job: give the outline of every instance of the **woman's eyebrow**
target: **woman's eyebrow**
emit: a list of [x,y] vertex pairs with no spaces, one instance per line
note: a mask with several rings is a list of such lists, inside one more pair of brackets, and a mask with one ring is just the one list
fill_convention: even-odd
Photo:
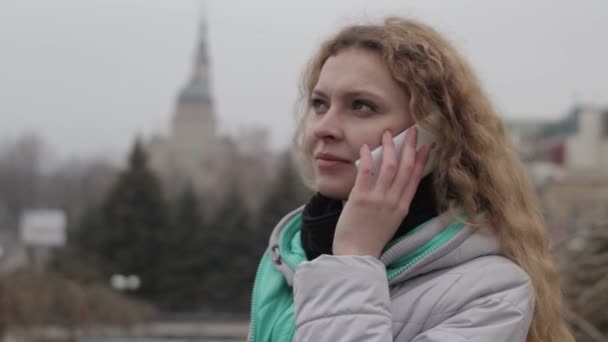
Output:
[[317,88],[313,89],[312,94],[312,95],[316,95],[320,97],[328,98],[327,94],[323,91],[319,89],[315,89]]
[[344,93],[344,95],[350,98],[363,97],[367,97],[378,101],[382,101],[382,96],[372,91],[365,90],[361,89],[357,89],[355,90],[351,90]]
[[[362,97],[366,97],[377,100],[378,101],[382,101],[382,96],[372,91],[360,89],[357,89],[353,90],[349,90],[341,94],[344,96],[350,98]],[[321,97],[327,98],[329,97],[323,90],[319,89],[313,89],[312,94]]]

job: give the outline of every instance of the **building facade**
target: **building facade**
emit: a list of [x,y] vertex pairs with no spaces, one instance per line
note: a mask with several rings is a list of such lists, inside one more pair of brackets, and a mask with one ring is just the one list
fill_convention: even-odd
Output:
[[608,109],[581,107],[576,107],[562,120],[545,123],[534,122],[527,125],[520,123],[510,126],[513,140],[527,166],[530,175],[538,191],[548,225],[553,237],[557,241],[571,238],[584,233],[584,227],[593,222],[608,217]]

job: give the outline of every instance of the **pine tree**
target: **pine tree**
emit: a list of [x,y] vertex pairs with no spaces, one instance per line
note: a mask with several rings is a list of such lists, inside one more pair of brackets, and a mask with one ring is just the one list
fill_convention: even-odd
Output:
[[54,270],[67,276],[72,279],[77,279],[84,282],[108,282],[107,274],[110,274],[109,265],[103,261],[102,253],[99,249],[99,244],[104,238],[105,231],[100,208],[94,206],[86,208],[73,227],[68,227],[68,245],[64,248],[55,253],[52,262],[52,266]]
[[137,293],[147,299],[155,300],[162,292],[161,286],[163,277],[167,276],[159,266],[167,250],[167,246],[165,237],[168,231],[167,208],[162,193],[160,181],[147,165],[147,156],[139,140],[136,140],[129,158],[129,166],[127,170],[121,173],[105,199],[101,209],[101,219],[103,223],[103,231],[98,237],[98,241],[94,243],[96,251],[100,256],[106,270],[113,274],[136,275],[140,278],[141,286]]
[[209,231],[212,242],[207,250],[210,263],[215,265],[205,280],[205,286],[216,290],[208,298],[210,306],[222,310],[231,310],[242,311],[248,309],[251,289],[257,264],[251,257],[254,245],[252,240],[254,236],[252,229],[251,217],[237,186],[238,182],[234,181],[228,191],[225,202],[218,210],[214,218],[212,227]]
[[188,185],[178,198],[176,202],[172,217],[171,231],[167,236],[167,242],[170,246],[162,261],[162,268],[167,275],[163,280],[162,285],[165,295],[161,298],[161,303],[167,309],[174,311],[189,311],[196,310],[205,299],[210,296],[211,289],[205,285],[205,280],[212,268],[207,250],[212,243],[209,236],[208,227],[204,223],[200,210],[200,202],[191,185]]

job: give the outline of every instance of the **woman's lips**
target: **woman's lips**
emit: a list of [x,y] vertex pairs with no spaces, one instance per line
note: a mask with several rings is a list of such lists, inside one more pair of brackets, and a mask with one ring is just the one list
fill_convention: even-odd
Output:
[[317,165],[319,168],[326,169],[331,169],[344,165],[348,164],[348,163],[344,161],[336,160],[325,159],[319,158],[321,159],[316,159]]

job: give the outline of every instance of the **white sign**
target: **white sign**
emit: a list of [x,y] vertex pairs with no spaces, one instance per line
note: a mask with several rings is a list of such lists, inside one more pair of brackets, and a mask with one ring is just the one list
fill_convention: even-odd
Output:
[[44,246],[63,246],[66,242],[66,227],[67,219],[64,211],[60,210],[25,210],[22,214],[20,225],[21,240],[27,245]]

